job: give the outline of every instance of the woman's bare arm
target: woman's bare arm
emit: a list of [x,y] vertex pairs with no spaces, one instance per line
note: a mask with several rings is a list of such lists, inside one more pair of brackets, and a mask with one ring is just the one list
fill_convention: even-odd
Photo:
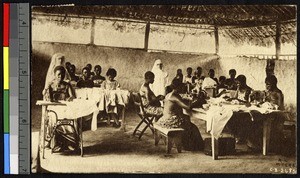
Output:
[[75,92],[71,85],[68,83],[67,86],[68,84],[68,88],[67,92],[68,92],[70,97],[66,99],[69,101],[71,101],[76,98],[75,96]]
[[177,103],[179,106],[187,110],[190,110],[192,108],[183,102],[185,101],[179,96],[177,96],[175,95],[176,96],[173,95],[170,99]]

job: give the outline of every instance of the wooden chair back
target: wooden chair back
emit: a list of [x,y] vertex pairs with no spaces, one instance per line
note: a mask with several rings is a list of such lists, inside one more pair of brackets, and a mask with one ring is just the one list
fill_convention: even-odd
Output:
[[144,107],[142,101],[141,95],[140,94],[136,92],[132,92],[131,95],[134,105],[135,110],[138,115],[143,115],[145,114]]

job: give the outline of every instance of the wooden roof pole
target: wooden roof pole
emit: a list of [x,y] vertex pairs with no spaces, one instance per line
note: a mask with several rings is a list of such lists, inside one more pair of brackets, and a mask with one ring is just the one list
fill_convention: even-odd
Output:
[[269,59],[267,60],[266,73],[267,76],[271,75],[275,75],[274,69],[275,67],[275,60],[279,60],[281,52],[281,26],[280,22],[277,22],[276,25],[276,31],[275,42],[276,54],[276,58],[274,59]]
[[219,37],[218,28],[216,25],[214,28],[215,43],[215,53],[218,54],[219,54]]
[[92,45],[94,45],[95,35],[95,17],[92,17],[91,26],[90,42],[89,44]]
[[146,25],[145,33],[144,48],[145,51],[148,51],[149,40],[150,28],[150,21],[148,21]]
[[277,22],[276,25],[276,36],[275,40],[276,52],[276,58],[278,61],[281,53],[281,26],[280,22]]

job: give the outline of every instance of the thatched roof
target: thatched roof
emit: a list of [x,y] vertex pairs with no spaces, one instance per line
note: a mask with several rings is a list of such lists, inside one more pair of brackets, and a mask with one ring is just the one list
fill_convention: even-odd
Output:
[[82,6],[40,7],[42,6],[33,7],[32,11],[38,13],[62,14],[93,17],[131,20],[143,22],[149,22],[159,24],[163,23],[173,25],[184,26],[188,28],[196,28],[200,25],[205,25],[211,31],[215,25],[220,29],[220,33],[238,43],[244,41],[261,46],[268,46],[275,42],[274,41],[276,30],[276,22],[281,24],[282,43],[296,43],[296,6],[286,5],[125,5],[120,6],[110,5],[98,5],[96,6]]

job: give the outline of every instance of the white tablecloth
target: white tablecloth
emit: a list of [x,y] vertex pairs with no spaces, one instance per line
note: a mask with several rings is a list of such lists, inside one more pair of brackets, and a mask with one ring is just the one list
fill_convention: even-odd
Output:
[[119,89],[115,90],[105,90],[101,88],[79,88],[75,90],[76,96],[77,98],[81,99],[85,99],[89,101],[93,101],[94,103],[98,104],[97,110],[95,111],[93,115],[91,128],[93,131],[97,130],[97,115],[99,111],[104,111],[104,110],[109,113],[114,113],[118,114],[117,111],[117,105],[121,105],[125,107],[128,103],[130,94],[128,90],[123,90]]
[[194,110],[190,113],[191,117],[193,117],[201,119],[206,121],[206,130],[211,133],[211,135],[217,139],[219,138],[225,126],[232,116],[234,112],[248,112],[253,121],[252,111],[253,112],[258,112],[261,114],[268,114],[274,112],[281,112],[278,110],[272,110],[255,106],[246,107],[245,105],[241,105],[235,104],[237,105],[229,104],[222,104],[222,102],[217,102],[222,100],[220,99],[214,98],[214,99],[210,101],[211,105],[207,111],[204,110],[199,108]]
[[100,88],[82,88],[74,90],[77,98],[70,102],[60,101],[67,106],[49,106],[48,109],[56,112],[59,118],[63,118],[74,119],[81,117],[87,116],[93,113],[92,117],[91,130],[97,130],[97,116],[99,112],[104,110],[108,111],[108,109],[113,108],[111,111],[117,114],[117,105],[122,105],[125,107],[128,103],[130,94],[128,90],[104,90]]

